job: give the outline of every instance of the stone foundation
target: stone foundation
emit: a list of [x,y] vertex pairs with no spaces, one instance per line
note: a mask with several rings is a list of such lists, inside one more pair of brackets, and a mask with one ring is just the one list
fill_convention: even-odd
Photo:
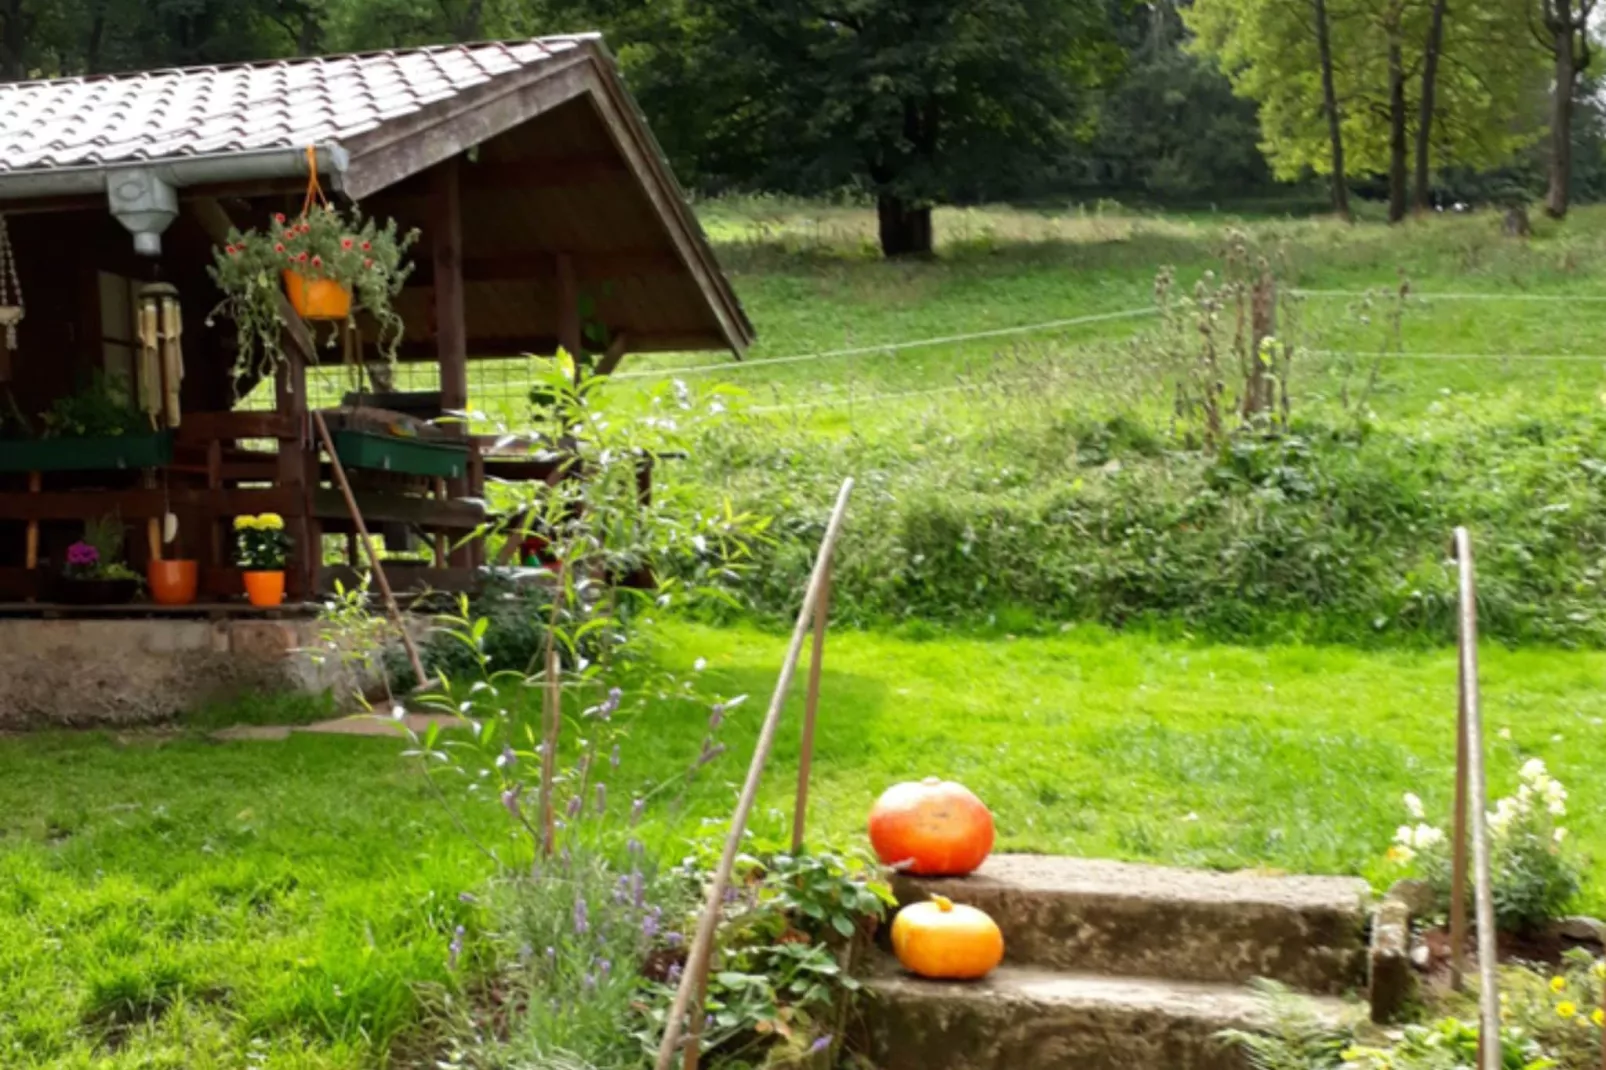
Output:
[[225,701],[246,692],[278,691],[317,694],[332,690],[342,701],[366,683],[355,670],[330,657],[320,664],[308,650],[317,643],[318,625],[314,620],[264,620],[98,619],[76,620],[4,619],[0,629],[0,729],[64,726],[127,725],[160,722],[210,702]]

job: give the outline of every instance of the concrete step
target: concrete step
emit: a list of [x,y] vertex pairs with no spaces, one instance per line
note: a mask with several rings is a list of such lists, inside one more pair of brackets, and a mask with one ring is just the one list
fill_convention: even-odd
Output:
[[1303,992],[1336,996],[1364,985],[1370,889],[1364,880],[1182,870],[1106,861],[1044,856],[996,855],[970,877],[947,879],[898,878],[893,884],[900,903],[917,902],[934,893],[986,910],[1003,929],[1008,964],[1114,975],[1242,984],[1258,977],[1274,980]]
[[[901,972],[889,959],[869,981],[870,998],[864,1001],[864,1041],[876,1070],[1248,1070],[1245,1053],[1217,1038],[1223,1028],[1251,1029],[1265,1022],[1266,1005],[1247,987],[1088,974],[1006,966],[974,985],[923,981]],[[1336,1024],[1350,1013],[1344,1004],[1332,998],[1302,997],[1319,1018]]]

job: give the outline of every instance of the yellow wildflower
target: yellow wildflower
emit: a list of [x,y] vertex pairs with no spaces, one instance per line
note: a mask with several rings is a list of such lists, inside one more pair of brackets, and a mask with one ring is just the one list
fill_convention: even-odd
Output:
[[1606,1010],[1598,1008],[1590,1014],[1590,1020],[1595,1026],[1599,1027],[1606,1026]]
[[256,518],[256,522],[259,529],[269,531],[280,530],[284,529],[284,521],[280,515],[273,513],[263,513]]
[[1550,982],[1550,988],[1552,992],[1559,994],[1566,990],[1567,983],[1566,979],[1562,976],[1553,976]]
[[1599,980],[1606,980],[1606,960],[1594,964],[1591,971],[1594,977]]
[[1577,1014],[1577,1007],[1575,1003],[1571,1001],[1562,1001],[1556,1005],[1556,1013],[1563,1019],[1571,1019]]

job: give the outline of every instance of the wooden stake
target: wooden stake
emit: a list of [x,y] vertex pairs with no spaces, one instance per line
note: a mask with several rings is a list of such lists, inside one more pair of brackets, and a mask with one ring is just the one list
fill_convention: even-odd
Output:
[[330,457],[333,473],[368,557],[369,563],[391,616],[398,630],[421,689],[430,686],[418,651],[409,632],[363,518],[357,505],[346,474],[321,411],[312,410],[311,418],[324,448]]
[[831,587],[831,563],[827,558],[824,563],[824,579],[819,601],[815,609],[814,627],[807,687],[797,789],[794,812],[792,847],[794,855],[802,852],[804,846],[815,733]]
[[[26,534],[26,553],[25,562],[28,569],[36,569],[38,565],[40,530],[39,520],[30,520],[27,525]],[[28,489],[30,494],[39,494],[42,488],[42,476],[40,472],[34,471],[28,474]]]

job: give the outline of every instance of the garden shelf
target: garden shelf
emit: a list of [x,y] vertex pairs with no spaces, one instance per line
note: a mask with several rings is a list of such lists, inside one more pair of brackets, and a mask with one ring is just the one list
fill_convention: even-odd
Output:
[[468,447],[464,445],[420,440],[352,430],[341,430],[334,433],[335,452],[344,466],[379,470],[411,475],[458,479],[466,476],[468,465]]
[[171,431],[153,434],[78,438],[59,438],[0,442],[0,471],[19,472],[72,471],[134,469],[161,466],[172,462],[173,438]]

